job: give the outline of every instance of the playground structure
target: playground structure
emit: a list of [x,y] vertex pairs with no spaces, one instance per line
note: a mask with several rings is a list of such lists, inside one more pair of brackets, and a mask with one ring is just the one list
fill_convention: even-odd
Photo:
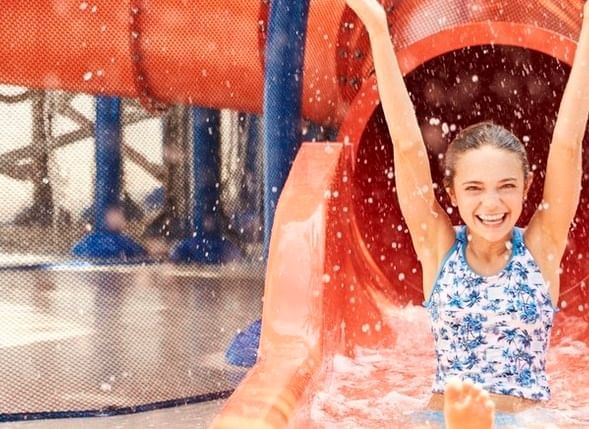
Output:
[[[357,346],[385,350],[395,342],[396,333],[383,316],[391,306],[422,302],[419,268],[395,199],[392,149],[379,105],[365,32],[342,2],[317,1],[301,12],[301,25],[306,28],[305,59],[302,77],[297,97],[285,99],[267,91],[265,105],[299,103],[301,115],[325,125],[338,127],[338,142],[306,143],[299,149],[284,190],[273,184],[280,195],[269,248],[259,360],[212,425],[216,428],[286,427],[294,419],[305,428],[310,417],[299,413],[332,368],[334,355],[354,356]],[[34,2],[20,2],[5,15],[8,22],[19,22],[20,28],[0,27],[2,40],[15,40],[0,50],[0,82],[29,86],[142,98],[145,107],[163,110],[162,102],[191,104],[213,108],[225,107],[254,112],[262,111],[263,75],[275,69],[262,52],[272,52],[273,22],[280,22],[280,2],[255,5],[238,3],[202,10],[203,5],[179,5],[171,2],[140,2],[122,5],[104,1],[82,8],[78,4],[49,11]],[[474,122],[490,118],[514,131],[526,144],[535,173],[542,177],[551,131],[574,52],[582,2],[465,2],[457,0],[443,4],[433,1],[405,1],[388,4],[392,34],[429,150],[434,181],[441,182],[438,157],[457,130]],[[589,322],[586,280],[588,185],[584,176],[581,200],[563,264],[560,318],[570,317]],[[520,222],[524,225],[540,200],[541,188],[535,187]],[[42,39],[45,51],[29,64],[32,57],[23,53],[38,49]],[[265,150],[282,143],[268,139],[272,132],[265,131]],[[38,26],[44,34],[28,34],[26,21]],[[264,109],[266,126],[277,119],[271,110]],[[589,341],[589,330],[578,335],[586,345]],[[66,42],[63,34],[76,35]],[[445,199],[440,186],[439,199]]]

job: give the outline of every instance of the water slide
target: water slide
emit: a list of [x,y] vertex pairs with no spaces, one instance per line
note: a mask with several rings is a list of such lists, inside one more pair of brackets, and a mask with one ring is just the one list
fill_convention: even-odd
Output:
[[[276,213],[267,270],[260,358],[213,423],[214,428],[242,428],[318,427],[307,407],[328,383],[332,383],[342,356],[354,358],[359,350],[391,351],[404,333],[389,322],[391,310],[404,304],[421,302],[420,270],[395,199],[391,146],[378,101],[365,32],[342,2],[311,1],[303,93],[303,114],[319,123],[339,125],[339,143],[303,144],[282,194]],[[250,111],[261,111],[263,55],[266,3],[229,1],[225,3],[161,1],[79,1],[57,2],[0,0],[0,83],[137,97],[147,105],[157,103],[188,103]],[[392,35],[428,148],[435,182],[441,183],[439,157],[455,131],[473,122],[490,118],[512,129],[526,144],[536,177],[542,179],[551,131],[574,52],[582,2],[551,0],[535,2],[409,0],[395,3],[390,13]],[[580,347],[589,345],[587,281],[589,184],[585,175],[581,200],[563,262],[560,327],[582,326],[572,337],[555,328],[555,344],[565,337]],[[579,366],[569,354],[561,352],[559,365],[580,379],[589,378],[586,365]],[[525,225],[541,198],[541,186],[536,184],[520,221]],[[378,378],[370,389],[380,393],[385,385]],[[448,207],[447,200],[439,186],[438,197]]]

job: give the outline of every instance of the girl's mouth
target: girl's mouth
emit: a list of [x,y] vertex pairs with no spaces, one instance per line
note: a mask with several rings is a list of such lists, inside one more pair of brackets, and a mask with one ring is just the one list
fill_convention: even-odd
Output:
[[507,214],[505,213],[500,213],[502,214],[484,215],[475,215],[478,220],[483,224],[489,226],[497,226],[501,224],[502,224],[505,219]]

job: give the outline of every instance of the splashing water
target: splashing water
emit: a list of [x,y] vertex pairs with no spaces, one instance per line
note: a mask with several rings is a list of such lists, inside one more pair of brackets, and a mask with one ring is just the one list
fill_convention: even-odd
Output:
[[[291,428],[365,429],[386,427],[403,428],[417,426],[415,415],[426,408],[430,398],[435,369],[434,345],[427,313],[425,308],[411,305],[403,308],[394,308],[386,316],[386,322],[394,329],[398,336],[395,346],[389,349],[374,349],[356,348],[354,358],[336,355],[331,363],[331,368],[322,372],[315,384],[319,388],[313,389],[312,396],[307,399],[292,423]],[[526,421],[534,427],[550,427],[542,419],[548,416],[557,416],[556,428],[576,428],[589,427],[589,368],[589,323],[578,318],[559,313],[556,318],[547,363],[547,367],[553,398],[547,403],[543,403],[538,410],[529,410],[516,415],[517,422]],[[529,427],[525,424],[517,427]]]

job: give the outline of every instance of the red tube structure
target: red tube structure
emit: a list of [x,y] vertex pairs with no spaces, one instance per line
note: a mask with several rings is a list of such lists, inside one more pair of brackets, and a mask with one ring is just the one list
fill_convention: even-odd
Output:
[[[52,88],[78,92],[143,98],[144,104],[180,103],[261,113],[262,107],[264,50],[267,9],[267,2],[244,2],[236,0],[190,2],[167,0],[71,0],[47,2],[42,0],[0,0],[0,82],[38,88]],[[303,115],[322,124],[340,124],[366,76],[371,72],[367,35],[353,13],[345,7],[343,0],[316,0],[311,2],[305,58],[303,96]],[[576,39],[581,1],[542,0],[540,8],[521,2],[468,2],[456,0],[442,6],[432,1],[407,1],[396,4],[391,19],[396,46],[402,48],[423,41],[427,36],[473,22],[501,21],[547,29],[561,37]],[[482,27],[481,40],[495,38]],[[569,54],[554,51],[553,56],[560,58]],[[546,48],[558,50],[557,44],[545,44]],[[390,8],[395,2],[388,0],[384,3]],[[456,33],[458,45],[461,36]]]
[[[262,111],[264,49],[267,2],[246,2],[237,0],[192,2],[165,0],[82,0],[48,1],[1,0],[0,8],[0,82],[38,88],[53,88],[77,92],[135,97],[143,96],[148,103],[150,99],[165,103],[183,103],[215,108],[229,108],[257,113]],[[303,113],[307,117],[323,123],[341,122],[344,112],[336,75],[335,52],[339,25],[344,9],[343,1],[320,0],[314,3],[308,19],[309,27],[314,29],[307,41]]]

